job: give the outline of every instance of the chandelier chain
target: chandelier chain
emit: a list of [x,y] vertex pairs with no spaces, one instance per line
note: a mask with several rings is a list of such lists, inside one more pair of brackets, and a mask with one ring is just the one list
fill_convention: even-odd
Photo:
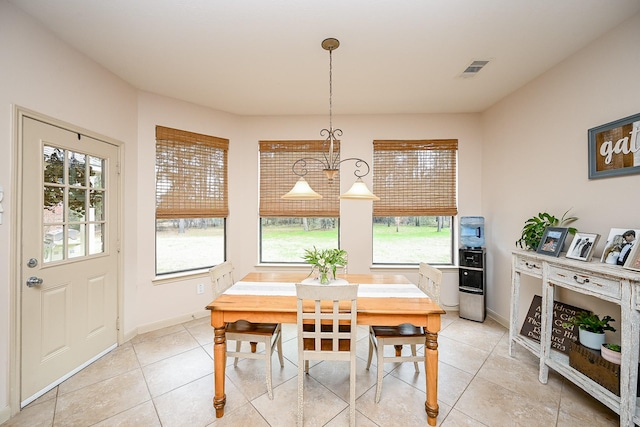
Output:
[[330,185],[333,181],[334,177],[339,171],[340,166],[343,162],[350,161],[355,162],[355,171],[356,181],[348,192],[339,197],[343,199],[380,200],[370,191],[361,179],[370,173],[370,166],[366,161],[360,158],[351,157],[339,160],[340,154],[338,149],[334,154],[334,141],[343,134],[341,129],[333,129],[333,108],[332,97],[333,93],[332,62],[332,51],[339,46],[339,41],[333,38],[329,38],[322,41],[322,48],[329,51],[329,128],[320,130],[321,136],[326,136],[325,141],[329,145],[328,152],[323,152],[321,158],[309,157],[304,157],[295,161],[292,166],[292,172],[300,177],[293,189],[281,198],[295,200],[310,200],[322,198],[318,193],[314,192],[304,178],[309,171],[307,164],[308,162],[321,164]]
[[333,136],[332,115],[332,53],[333,49],[329,49],[330,62],[329,73],[329,113],[330,117],[329,118],[330,124],[329,131],[331,136]]

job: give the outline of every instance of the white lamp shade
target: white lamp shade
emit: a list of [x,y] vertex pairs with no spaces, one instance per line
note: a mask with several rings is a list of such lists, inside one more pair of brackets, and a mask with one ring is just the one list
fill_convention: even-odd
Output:
[[367,185],[363,182],[361,178],[358,178],[354,183],[350,189],[345,193],[340,196],[341,199],[364,200],[380,200],[380,198],[376,196],[368,189]]
[[283,199],[294,200],[309,200],[320,199],[323,197],[314,191],[303,177],[300,177],[290,192],[280,197]]

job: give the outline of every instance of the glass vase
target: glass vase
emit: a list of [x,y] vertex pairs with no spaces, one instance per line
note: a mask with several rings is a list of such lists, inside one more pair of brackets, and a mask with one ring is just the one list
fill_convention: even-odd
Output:
[[330,280],[329,278],[328,271],[326,270],[319,270],[318,278],[321,285],[322,284],[328,284]]

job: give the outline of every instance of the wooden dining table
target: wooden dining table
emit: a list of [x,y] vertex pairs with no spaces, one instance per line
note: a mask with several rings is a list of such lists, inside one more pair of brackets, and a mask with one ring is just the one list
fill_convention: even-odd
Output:
[[[439,409],[437,401],[438,379],[438,346],[437,339],[441,324],[440,316],[446,312],[436,303],[424,295],[416,297],[417,288],[404,275],[374,274],[348,274],[337,276],[353,284],[359,284],[357,307],[357,324],[362,325],[397,325],[408,323],[426,328],[425,351],[426,395],[425,408],[429,425],[435,426]],[[295,283],[301,283],[308,275],[303,273],[251,272],[206,307],[211,313],[211,324],[214,329],[214,339],[213,348],[215,377],[214,381],[215,391],[213,402],[217,418],[223,417],[226,400],[225,387],[226,348],[225,324],[242,319],[251,322],[296,324],[297,310],[295,291]],[[256,289],[257,284],[258,291],[238,291],[242,289]]]

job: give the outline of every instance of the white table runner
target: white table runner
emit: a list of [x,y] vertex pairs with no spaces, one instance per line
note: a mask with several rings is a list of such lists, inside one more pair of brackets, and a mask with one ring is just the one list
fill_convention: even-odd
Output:
[[[232,287],[225,291],[224,294],[233,295],[251,295],[274,296],[296,296],[295,283],[269,282],[250,282],[240,281],[235,283]],[[359,284],[358,293],[358,297],[406,298],[429,298],[415,284]]]

